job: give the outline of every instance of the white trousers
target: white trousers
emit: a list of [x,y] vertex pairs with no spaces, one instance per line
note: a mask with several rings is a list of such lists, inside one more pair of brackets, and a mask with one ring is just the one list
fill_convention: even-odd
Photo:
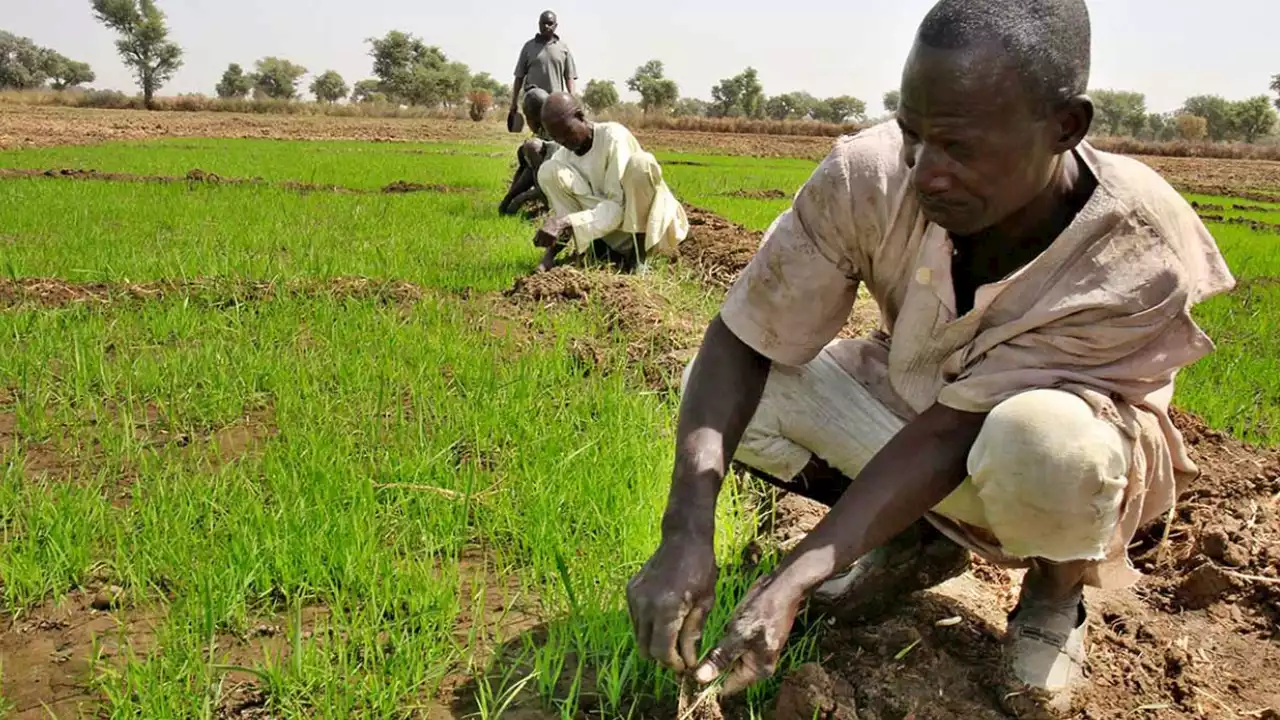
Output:
[[[939,527],[978,553],[1017,559],[1041,558],[1052,561],[1104,560],[1116,530],[1125,494],[1132,444],[1113,424],[1098,418],[1084,400],[1063,390],[1045,389],[1022,393],[1000,404],[988,415],[968,458],[968,476],[957,490],[934,509],[934,514],[952,522]],[[781,481],[791,481],[816,455],[851,479],[907,424],[834,360],[828,346],[815,360],[800,368],[773,366],[759,407],[736,453],[736,459]],[[687,384],[692,362],[683,376]]]

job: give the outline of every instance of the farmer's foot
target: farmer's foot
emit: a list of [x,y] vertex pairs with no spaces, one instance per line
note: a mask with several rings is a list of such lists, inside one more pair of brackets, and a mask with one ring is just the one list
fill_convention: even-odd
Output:
[[[1083,683],[1087,636],[1087,616],[1083,595],[1083,584],[1077,581],[1062,588],[1063,572],[1038,566],[1027,573],[1018,605],[1010,615],[1005,645],[1006,664],[1011,686],[1003,696],[1008,711],[1021,718],[1054,717],[1070,710],[1073,692]],[[1071,582],[1071,569],[1066,569],[1066,581]],[[1059,578],[1047,577],[1057,573]]]
[[925,520],[920,520],[884,545],[862,557],[848,570],[832,578],[815,590],[810,601],[810,607],[821,614],[844,621],[865,620],[879,616],[890,610],[906,595],[933,587],[964,573],[970,565],[969,551],[949,539]]

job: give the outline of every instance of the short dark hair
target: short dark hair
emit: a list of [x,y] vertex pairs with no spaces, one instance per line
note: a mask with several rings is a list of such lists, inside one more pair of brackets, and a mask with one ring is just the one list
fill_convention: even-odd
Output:
[[1085,0],[939,0],[918,29],[917,41],[929,47],[943,49],[962,49],[985,43],[998,43],[1004,48],[1035,101],[1051,108],[1071,98],[1087,92],[1091,65],[1091,22]]

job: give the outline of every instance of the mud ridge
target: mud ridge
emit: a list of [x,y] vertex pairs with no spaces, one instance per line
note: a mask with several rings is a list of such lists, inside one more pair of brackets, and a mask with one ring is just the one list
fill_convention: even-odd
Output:
[[378,190],[372,190],[328,184],[317,184],[294,181],[268,181],[258,177],[249,178],[223,176],[197,168],[189,171],[185,176],[141,175],[127,173],[105,172],[92,169],[68,168],[40,169],[20,169],[0,168],[0,179],[35,178],[47,178],[71,180],[87,180],[111,182],[167,184],[186,184],[190,186],[211,185],[276,187],[300,193],[329,193],[353,195],[382,194],[401,194],[422,192],[443,193],[469,193],[470,189],[438,184],[423,184],[399,180],[389,184]]
[[786,199],[791,196],[784,191],[779,189],[759,189],[757,190],[739,190],[727,193],[723,196],[745,199],[762,200],[769,200]]
[[1240,217],[1225,218],[1222,214],[1214,213],[1199,213],[1199,217],[1203,222],[1214,223],[1220,223],[1244,226],[1256,231],[1274,234],[1280,234],[1280,224]]
[[[1174,187],[1181,192],[1196,194],[1217,196],[1256,202],[1275,203],[1280,203],[1280,192],[1269,192],[1246,189],[1224,185],[1213,185],[1190,183],[1174,183]],[[1272,209],[1259,207],[1258,210],[1271,211]],[[1236,209],[1242,210],[1245,209],[1237,205]]]
[[292,297],[334,297],[376,301],[391,304],[410,304],[420,301],[433,291],[416,284],[402,281],[375,280],[362,277],[342,277],[325,280],[266,281],[199,278],[184,281],[166,280],[138,283],[100,282],[79,283],[56,278],[34,278],[0,279],[0,310],[24,307],[56,308],[74,305],[104,305],[123,302],[140,302],[160,300],[173,296],[193,298],[213,306],[232,306],[247,302],[259,302]]

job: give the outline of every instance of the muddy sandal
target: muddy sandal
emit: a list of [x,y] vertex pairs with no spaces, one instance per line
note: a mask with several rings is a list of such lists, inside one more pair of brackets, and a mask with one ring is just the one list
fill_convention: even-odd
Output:
[[1010,688],[1002,697],[1007,711],[1019,718],[1056,718],[1070,710],[1074,692],[1083,684],[1087,637],[1087,615],[1081,591],[1061,601],[1048,601],[1034,597],[1024,586],[1022,598],[1010,616],[1005,643],[1006,663]]

